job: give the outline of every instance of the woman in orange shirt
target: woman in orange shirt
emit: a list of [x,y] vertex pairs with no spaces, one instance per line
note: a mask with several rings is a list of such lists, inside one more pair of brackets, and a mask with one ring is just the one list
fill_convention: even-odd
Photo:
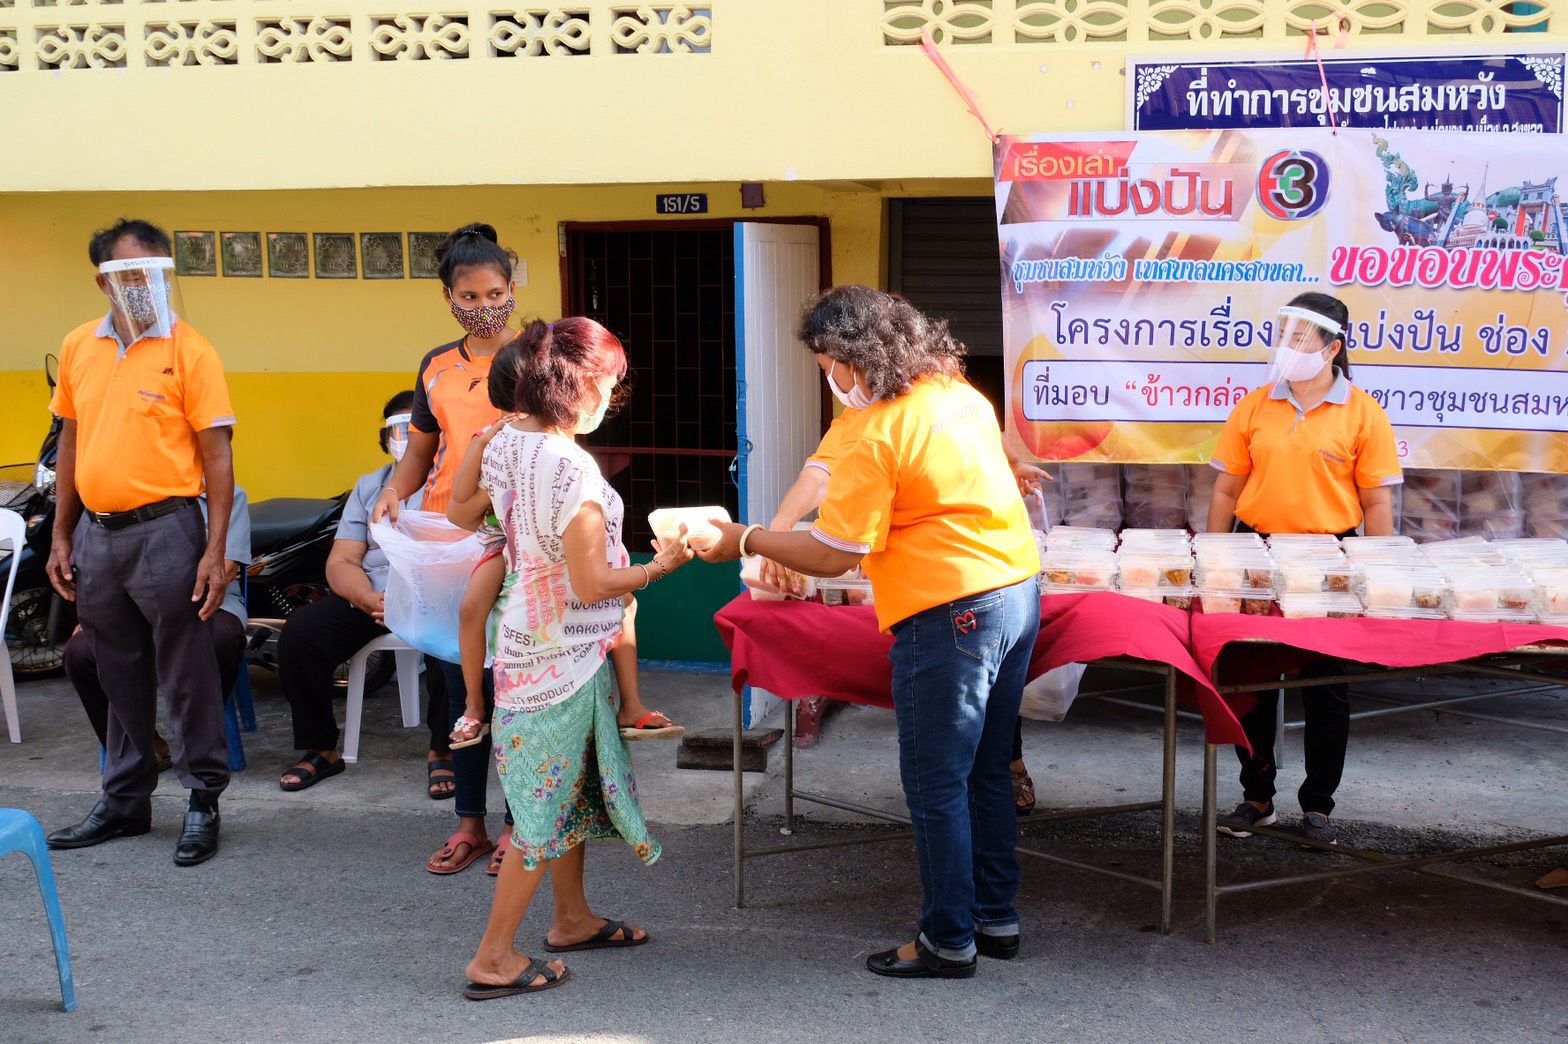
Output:
[[823,294],[801,322],[800,337],[815,355],[832,393],[862,414],[833,469],[817,521],[810,532],[770,532],[760,525],[723,524],[718,542],[693,548],[708,561],[728,561],[754,553],[810,576],[837,576],[861,562],[873,588],[878,623],[894,639],[890,657],[903,786],[915,835],[924,900],[917,940],[868,957],[868,970],[885,976],[967,978],[976,972],[976,953],[1007,960],[1018,953],[1016,818],[1009,767],[1015,721],[1039,624],[1038,553],[991,404],[961,378],[963,347],[949,335],[946,323],[926,317],[907,303],[867,287],[847,286]]
[[[1223,428],[1212,464],[1218,471],[1208,521],[1209,532],[1312,533],[1351,535],[1361,526],[1370,537],[1393,533],[1392,489],[1403,480],[1392,427],[1385,412],[1371,396],[1352,385],[1345,336],[1350,313],[1343,303],[1333,296],[1311,292],[1298,295],[1280,312],[1269,378],[1235,407]],[[1323,685],[1303,688],[1305,778],[1298,793],[1304,836],[1333,844],[1337,835],[1329,819],[1346,757],[1350,715],[1346,685]],[[1264,698],[1242,720],[1252,751],[1237,747],[1245,799],[1218,823],[1220,832],[1245,838],[1254,826],[1274,825],[1276,700]],[[1339,661],[1318,660],[1303,669],[1302,677],[1323,677],[1341,673]]]

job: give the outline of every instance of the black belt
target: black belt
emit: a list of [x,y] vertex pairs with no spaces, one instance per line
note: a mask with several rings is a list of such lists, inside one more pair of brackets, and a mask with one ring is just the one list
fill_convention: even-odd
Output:
[[189,497],[172,497],[130,510],[118,512],[100,513],[87,510],[87,515],[94,522],[108,530],[117,530],[170,515],[195,504],[197,498]]
[[[1270,534],[1264,534],[1238,518],[1236,518],[1234,523],[1233,532],[1244,533],[1257,533],[1258,535],[1267,537]],[[1355,537],[1359,535],[1357,529],[1353,528],[1334,535],[1339,539],[1343,539],[1351,537]]]

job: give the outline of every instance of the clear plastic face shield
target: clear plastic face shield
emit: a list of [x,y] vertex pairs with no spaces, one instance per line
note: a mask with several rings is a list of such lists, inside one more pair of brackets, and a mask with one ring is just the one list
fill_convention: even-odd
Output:
[[1312,380],[1331,364],[1334,354],[1330,349],[1335,341],[1343,337],[1342,327],[1331,319],[1309,309],[1288,306],[1281,309],[1277,320],[1274,347],[1267,380],[1270,385]]
[[400,461],[408,449],[411,413],[403,412],[386,417],[382,432],[387,450],[395,461]]
[[106,261],[99,266],[99,283],[109,298],[121,336],[129,329],[130,335],[127,345],[142,338],[170,338],[184,306],[178,291],[173,259],[168,257],[143,257]]

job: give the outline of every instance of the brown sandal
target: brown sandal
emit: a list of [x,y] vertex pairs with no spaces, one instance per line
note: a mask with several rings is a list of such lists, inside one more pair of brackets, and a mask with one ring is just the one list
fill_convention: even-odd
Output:
[[1012,768],[1012,783],[1016,809],[1018,815],[1026,815],[1034,810],[1037,800],[1033,782],[1026,768]]

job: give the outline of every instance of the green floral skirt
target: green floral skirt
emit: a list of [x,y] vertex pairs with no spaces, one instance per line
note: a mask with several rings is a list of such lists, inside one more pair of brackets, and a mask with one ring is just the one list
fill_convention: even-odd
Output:
[[636,793],[630,757],[619,732],[611,696],[611,669],[607,661],[586,685],[556,704],[534,710],[503,706],[506,696],[506,671],[495,670],[497,701],[493,722],[494,749],[497,768],[514,822],[512,841],[516,855],[531,870],[592,838],[620,838],[633,847],[640,860],[651,865],[662,853],[659,844],[650,837]]

